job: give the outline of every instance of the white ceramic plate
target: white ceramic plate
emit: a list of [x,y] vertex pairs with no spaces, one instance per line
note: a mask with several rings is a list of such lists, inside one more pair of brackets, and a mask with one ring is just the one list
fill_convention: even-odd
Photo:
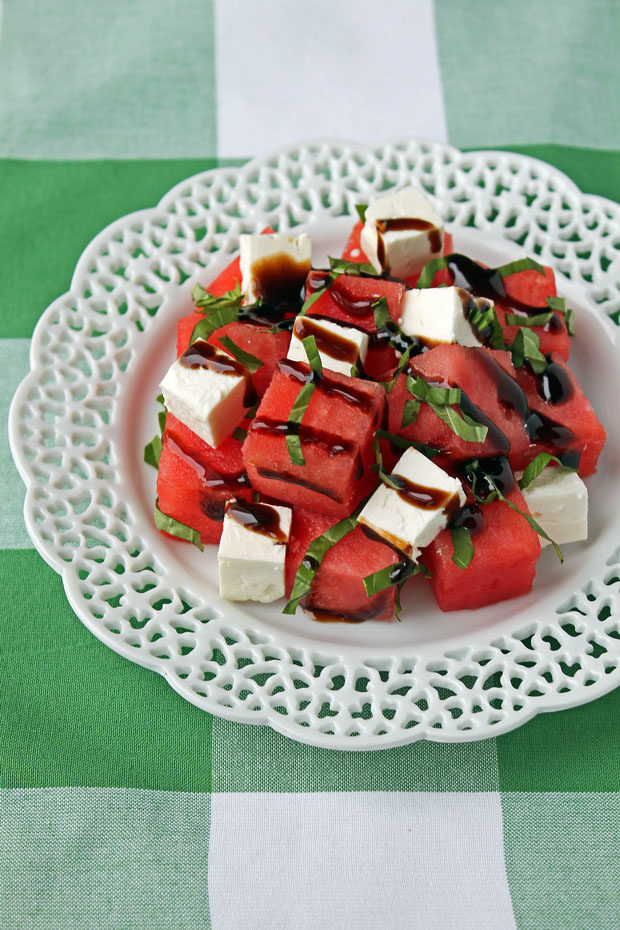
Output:
[[[580,193],[568,178],[541,162],[508,153],[463,153],[444,145],[403,140],[370,149],[353,143],[320,140],[288,146],[237,169],[218,169],[189,179],[171,191],[156,208],[124,217],[103,231],[86,249],[74,273],[71,290],[45,311],[32,338],[31,371],[16,393],[9,420],[12,451],[27,488],[25,520],[38,551],[62,577],[73,610],[96,636],[130,660],[160,672],[185,699],[217,715],[252,723],[266,723],[296,740],[331,748],[376,749],[421,739],[460,741],[484,738],[514,728],[538,712],[573,706],[605,693],[620,683],[620,435],[615,408],[620,392],[617,313],[620,307],[620,207],[607,201]],[[413,180],[425,187],[453,232],[455,248],[493,265],[528,252],[556,269],[560,291],[578,313],[570,364],[610,434],[595,477],[588,479],[591,507],[589,543],[567,546],[562,567],[548,548],[541,557],[532,594],[480,610],[442,614],[425,585],[411,586],[402,623],[316,624],[300,611],[294,618],[281,614],[278,605],[232,604],[219,600],[215,548],[204,553],[159,535],[151,520],[155,475],[142,461],[143,446],[156,430],[156,385],[174,356],[175,321],[192,306],[189,295],[194,280],[207,284],[229,260],[241,233],[302,225],[313,237],[315,263],[340,252],[351,226],[355,203]]]

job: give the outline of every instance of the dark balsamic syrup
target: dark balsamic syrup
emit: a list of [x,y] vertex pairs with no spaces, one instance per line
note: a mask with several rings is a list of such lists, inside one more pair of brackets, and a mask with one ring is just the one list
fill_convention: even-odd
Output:
[[287,536],[283,531],[280,524],[280,516],[277,510],[272,506],[265,504],[246,501],[236,499],[228,503],[226,511],[227,516],[251,531],[267,536],[281,544],[287,542]]

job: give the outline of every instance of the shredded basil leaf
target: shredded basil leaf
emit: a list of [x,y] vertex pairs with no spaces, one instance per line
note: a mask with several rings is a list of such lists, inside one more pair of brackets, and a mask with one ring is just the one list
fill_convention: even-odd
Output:
[[549,296],[546,301],[546,305],[563,316],[567,330],[569,336],[574,336],[575,331],[574,326],[574,310],[566,307],[566,302],[565,298],[554,296]]
[[247,435],[247,431],[241,427],[237,427],[232,434],[233,438],[234,438],[241,442],[244,442]]
[[488,427],[479,423],[460,409],[454,409],[461,401],[461,388],[443,388],[430,385],[418,376],[415,382],[412,376],[407,376],[407,389],[412,395],[428,405],[439,418],[460,438],[468,442],[483,442],[486,438],[488,431]]
[[207,340],[210,335],[222,326],[237,321],[239,312],[239,307],[233,306],[229,306],[219,309],[215,309],[209,312],[208,316],[202,319],[195,325],[190,338],[190,344],[199,339],[203,339]]
[[575,472],[576,468],[565,465],[561,458],[548,453],[539,453],[527,466],[518,482],[519,486],[522,490],[530,485],[542,472],[547,467],[549,463],[554,462],[566,471]]
[[528,316],[512,313],[506,313],[505,318],[506,325],[516,325],[530,328],[533,327],[546,325],[554,314],[553,310],[539,314]]
[[[158,470],[161,453],[163,448],[162,440],[163,434],[165,428],[167,411],[164,409],[158,412],[158,421],[160,429],[160,436],[155,436],[144,448],[143,458],[146,463]],[[161,393],[157,396],[156,401],[163,406],[164,402],[164,397]]]
[[493,302],[483,299],[472,299],[471,304],[468,310],[467,319],[478,337],[487,345],[494,349],[506,349],[503,337],[503,331]]
[[546,358],[540,351],[540,347],[539,338],[537,334],[521,326],[518,330],[511,346],[512,359],[515,368],[522,368],[526,360],[535,374],[540,374],[546,370],[548,363]]
[[235,287],[231,290],[220,296],[212,295],[204,288],[199,284],[195,284],[192,290],[192,297],[197,309],[209,313],[216,310],[221,310],[231,308],[240,308],[243,298],[239,281],[237,281]]
[[406,400],[403,411],[400,428],[403,429],[416,422],[421,405],[421,401],[416,398],[411,398]]
[[253,373],[263,366],[264,362],[255,356],[244,350],[235,343],[230,336],[226,335],[218,338],[221,344],[234,358],[246,367]]
[[416,286],[419,289],[430,288],[437,272],[448,267],[449,256],[439,256],[426,264],[423,268],[418,279]]
[[322,375],[322,364],[319,351],[317,347],[315,337],[311,334],[303,339],[302,341],[311,370],[318,375]]
[[419,376],[414,380],[410,374],[406,380],[407,391],[419,400],[431,404],[447,405],[459,404],[461,400],[461,390],[459,387],[453,388],[446,388],[430,385]]
[[365,222],[365,218],[367,207],[368,209],[368,204],[356,204],[355,207],[357,213],[363,224]]
[[398,481],[390,476],[383,468],[383,461],[379,442],[376,434],[372,443],[372,447],[375,454],[376,463],[370,466],[371,470],[375,471],[378,475],[382,483],[395,490],[402,490],[402,484],[398,483]]
[[364,587],[368,598],[394,585],[398,585],[399,590],[407,579],[417,574],[423,574],[427,577],[431,577],[426,565],[405,559],[386,567],[363,578]]
[[452,560],[460,569],[465,570],[472,561],[474,554],[474,549],[469,529],[463,525],[459,527],[451,527],[450,529],[453,547],[453,551]]
[[534,270],[544,275],[544,268],[537,262],[531,258],[527,257],[502,265],[495,269],[496,273],[504,278],[523,271],[530,270]]
[[438,454],[439,450],[426,444],[408,439],[403,437],[379,428],[376,432],[376,436],[384,439],[396,446],[403,449],[414,448],[419,451],[427,457],[432,458]]
[[352,276],[359,276],[363,274],[377,277],[381,277],[381,272],[377,272],[371,263],[359,263],[346,259],[331,257],[331,255],[328,259],[331,271],[337,274],[342,274]]
[[306,552],[297,571],[289,600],[283,610],[284,614],[294,614],[299,603],[309,592],[314,578],[326,553],[345,536],[357,526],[357,517],[362,508],[364,501],[352,514],[337,523],[312,542]]
[[[294,403],[288,418],[288,423],[298,426],[301,422],[306,412],[309,403],[316,386],[312,381],[305,384],[301,389]],[[305,465],[306,463],[303,455],[300,438],[297,432],[289,432],[286,437],[286,442],[290,460],[293,464],[300,465]]]
[[204,548],[200,540],[200,533],[196,530],[186,525],[163,513],[159,508],[157,499],[154,506],[154,517],[156,528],[180,539],[191,542],[203,552]]
[[387,301],[385,297],[381,297],[375,302],[372,305],[375,324],[377,331],[382,330],[388,322],[391,322],[391,317]]
[[144,448],[144,459],[145,463],[150,465],[157,469],[158,469],[161,454],[163,447],[161,438],[159,436],[155,436]]

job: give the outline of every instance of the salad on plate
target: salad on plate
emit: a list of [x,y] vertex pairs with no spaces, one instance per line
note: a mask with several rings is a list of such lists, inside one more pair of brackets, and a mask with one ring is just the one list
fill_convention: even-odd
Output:
[[568,366],[574,313],[557,294],[553,271],[528,258],[491,269],[452,249],[451,236],[420,189],[410,186],[361,206],[344,252],[325,268],[313,268],[310,237],[266,230],[260,235],[241,235],[239,256],[213,281],[193,287],[194,311],[178,321],[176,359],[161,379],[161,433],[145,449],[145,460],[158,469],[155,523],[162,532],[198,545],[218,545],[220,595],[228,600],[283,601],[285,614],[300,608],[319,621],[392,620],[399,616],[402,586],[430,585],[441,610],[475,609],[529,592],[542,546],[552,545],[562,560],[562,545],[587,538],[587,489],[582,479],[594,473],[606,433]]

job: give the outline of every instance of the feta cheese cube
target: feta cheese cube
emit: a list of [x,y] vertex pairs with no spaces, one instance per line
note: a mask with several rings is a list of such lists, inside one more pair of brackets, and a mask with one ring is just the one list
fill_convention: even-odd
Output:
[[419,188],[410,186],[378,199],[368,206],[360,239],[362,248],[377,271],[386,271],[398,277],[407,277],[417,272],[433,257],[441,252],[443,244],[443,222]]
[[244,501],[233,500],[227,502],[218,554],[220,595],[229,600],[253,600],[267,603],[285,595],[285,559],[290,531],[292,511],[287,507],[265,504],[254,504]]
[[226,353],[217,349],[204,340],[196,340],[171,366],[160,384],[166,409],[212,447],[219,446],[232,432],[243,418],[247,407],[253,402],[253,391],[250,373],[246,368]]
[[297,236],[282,233],[253,235],[245,234],[240,236],[240,266],[242,277],[242,290],[248,303],[254,302],[259,298],[274,302],[288,301],[297,299],[311,267],[311,239],[306,233]]
[[369,339],[368,334],[354,328],[341,325],[331,321],[301,315],[295,321],[287,356],[290,359],[307,362],[307,354],[302,340],[310,335],[314,336],[323,367],[350,376],[354,376],[358,367],[364,364],[368,349]]
[[464,288],[452,287],[413,289],[405,291],[402,307],[401,327],[404,333],[432,343],[457,343],[464,346],[480,346],[481,344],[467,318],[467,312],[472,301],[477,302]]
[[[559,544],[583,540],[587,539],[588,527],[588,499],[587,488],[577,473],[554,467],[548,467],[527,487],[521,492],[532,515],[550,537]],[[542,546],[550,544],[542,537],[540,541]]]
[[358,521],[401,551],[409,558],[416,562],[422,548],[428,545],[447,524],[452,512],[465,504],[466,498],[459,480],[450,476],[419,451],[409,448],[393,468],[392,477],[403,487],[397,490],[382,483],[377,489],[361,511]]

